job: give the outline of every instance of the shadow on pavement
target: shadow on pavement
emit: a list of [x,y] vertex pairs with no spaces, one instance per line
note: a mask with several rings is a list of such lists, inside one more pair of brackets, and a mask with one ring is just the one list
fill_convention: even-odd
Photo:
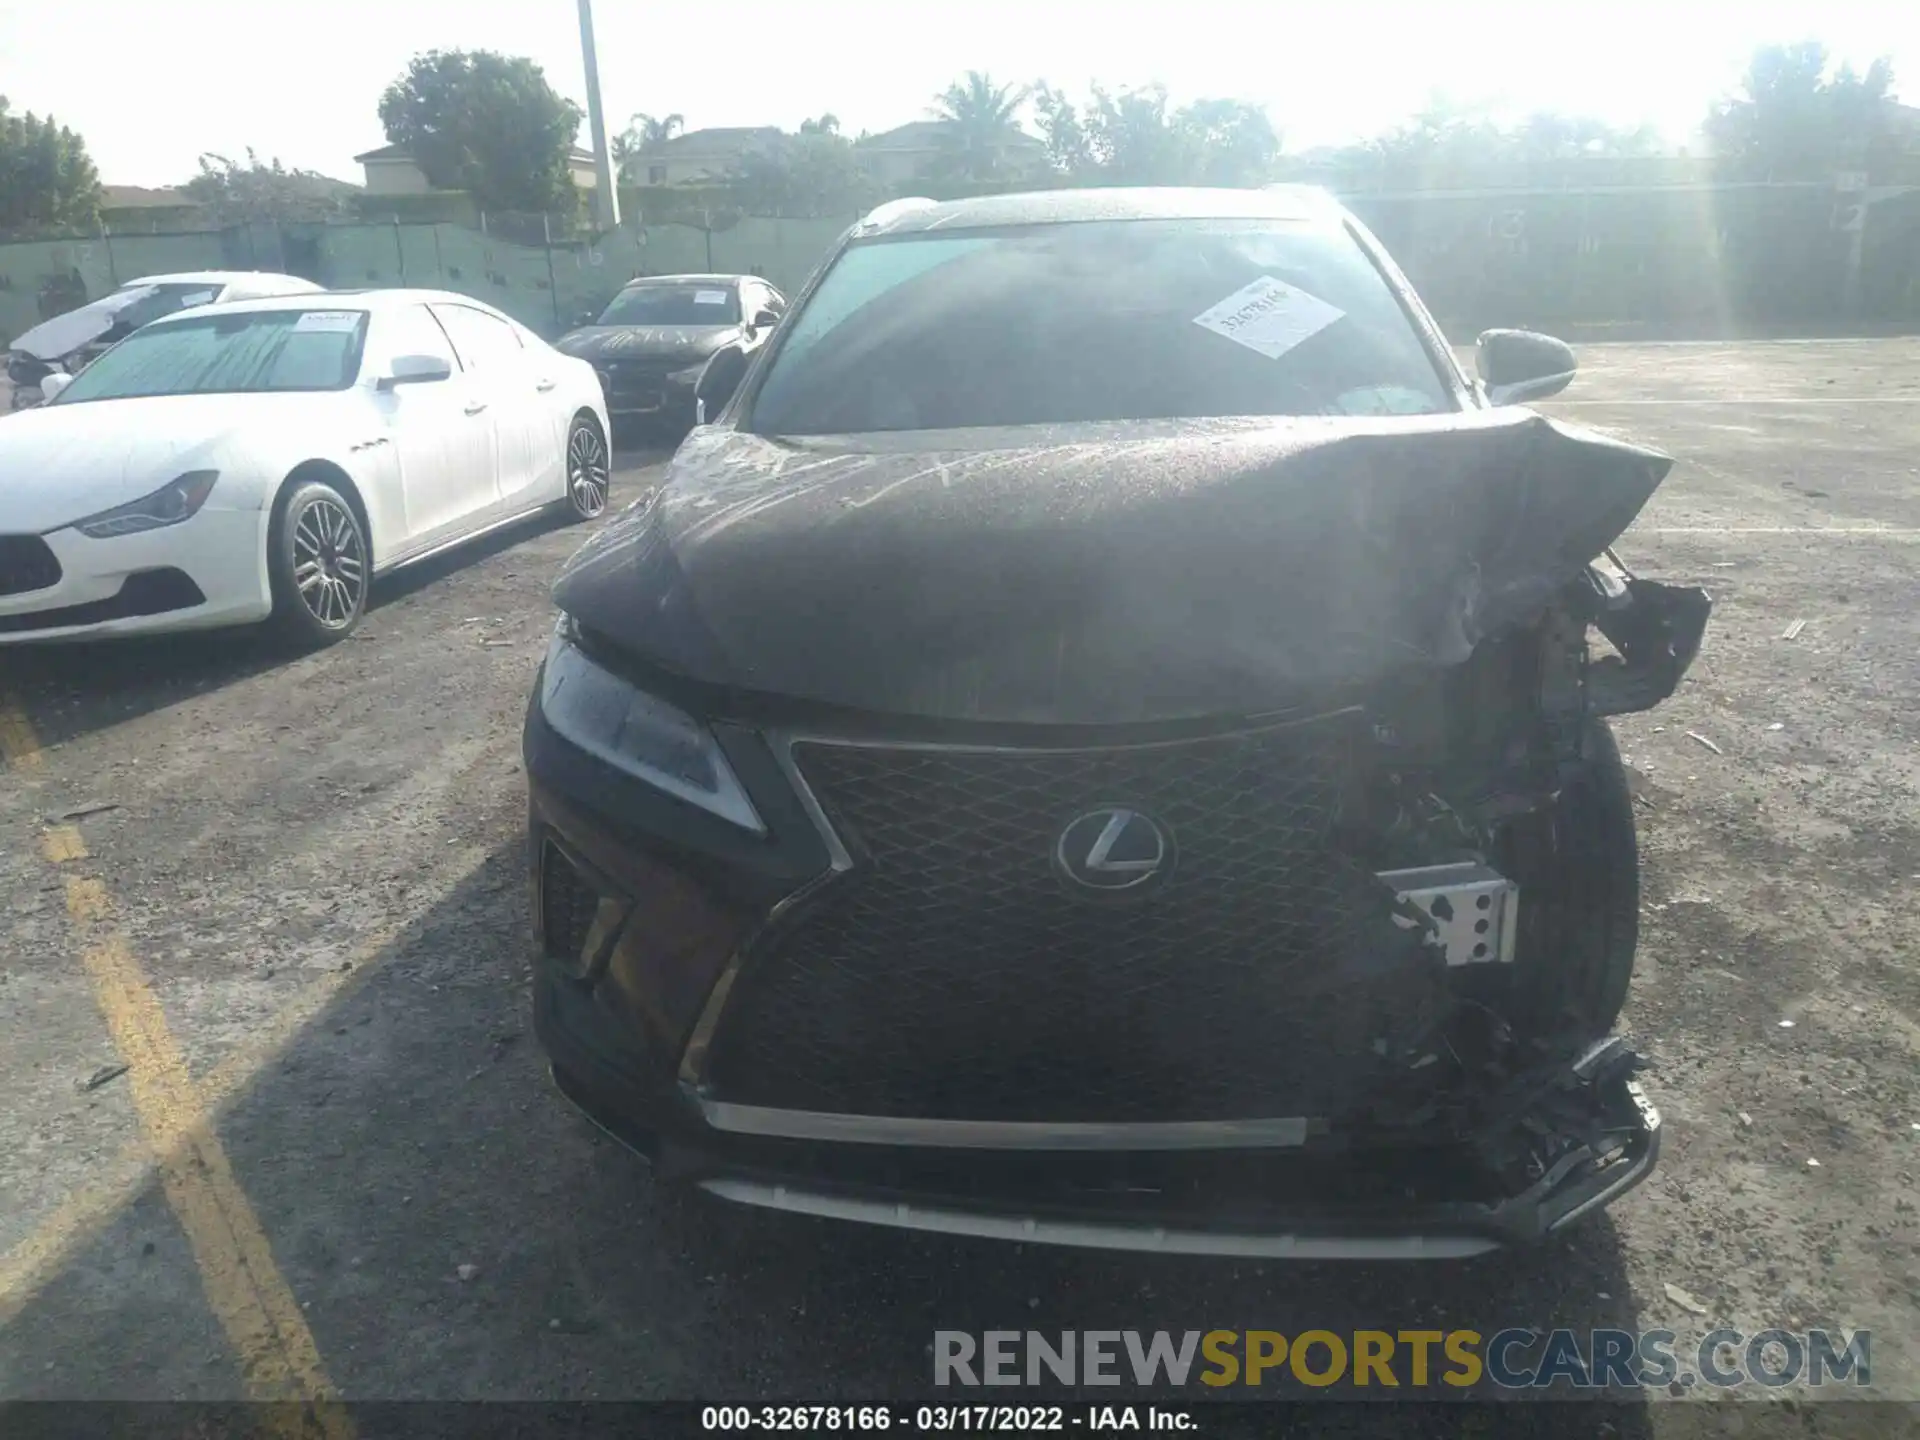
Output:
[[[644,1165],[575,1114],[551,1087],[529,1031],[527,888],[521,844],[503,844],[251,1081],[218,1129],[335,1381],[349,1399],[673,1399],[786,1401],[931,1398],[935,1330],[1381,1330],[1635,1325],[1620,1245],[1606,1218],[1540,1251],[1465,1264],[1410,1267],[1244,1264],[1005,1246],[843,1226],[733,1208],[656,1190]],[[78,1250],[0,1339],[0,1396],[133,1398],[237,1393],[238,1382],[158,1191],[151,1189]],[[1487,1434],[1486,1414],[1458,1405],[1421,1424],[1419,1434]],[[1314,1433],[1366,1432],[1368,1406],[1322,1408]],[[1081,1399],[1202,1401],[1233,1392],[1101,1390]],[[1543,1434],[1570,1416],[1520,1405],[1511,1419]],[[1370,1393],[1288,1386],[1253,1396],[1350,1399]],[[1608,1416],[1615,1435],[1644,1435],[1644,1412],[1631,1406]]]
[[[316,653],[288,646],[263,626],[248,626],[221,630],[17,647],[4,652],[8,690],[24,704],[42,744],[52,746],[292,664]],[[382,610],[541,536],[569,528],[566,517],[541,514],[376,579],[370,598],[368,619],[377,618]],[[376,643],[378,638],[362,630],[346,646]]]
[[[110,640],[64,642],[10,647],[4,651],[7,689],[24,704],[42,743],[50,747],[293,663],[308,653],[287,647],[260,626]],[[379,578],[370,597],[369,616],[541,536],[566,530],[570,522],[560,514],[534,516]],[[653,482],[650,476],[633,483],[672,452],[655,447],[624,450],[616,454],[613,505],[617,509],[641,497]],[[374,639],[364,632],[350,645]],[[580,526],[581,540],[591,527]]]

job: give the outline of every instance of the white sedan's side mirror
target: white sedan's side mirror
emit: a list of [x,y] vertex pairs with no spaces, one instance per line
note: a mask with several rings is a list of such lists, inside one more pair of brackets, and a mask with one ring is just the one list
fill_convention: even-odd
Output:
[[436,382],[449,379],[452,373],[451,366],[444,357],[422,354],[405,354],[394,358],[389,375],[378,382],[378,389],[389,390],[399,385]]
[[43,402],[50,402],[57,398],[73,381],[73,376],[63,372],[54,372],[42,377],[39,386]]

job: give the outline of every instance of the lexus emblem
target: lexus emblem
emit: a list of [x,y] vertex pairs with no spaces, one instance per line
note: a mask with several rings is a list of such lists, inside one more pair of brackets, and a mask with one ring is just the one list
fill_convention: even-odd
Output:
[[1107,806],[1087,812],[1066,825],[1055,845],[1054,866],[1064,879],[1083,889],[1110,892],[1137,890],[1169,872],[1175,854],[1167,831],[1151,817],[1129,807]]

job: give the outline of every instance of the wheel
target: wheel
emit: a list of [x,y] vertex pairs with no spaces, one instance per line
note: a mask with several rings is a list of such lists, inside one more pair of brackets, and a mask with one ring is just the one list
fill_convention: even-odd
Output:
[[610,460],[607,444],[596,421],[583,415],[575,417],[569,432],[566,450],[567,483],[566,508],[576,521],[596,519],[606,508],[610,484]]
[[352,505],[332,486],[318,480],[295,483],[279,498],[269,530],[269,571],[274,607],[270,623],[288,639],[307,646],[327,645],[344,639],[357,628],[365,609],[371,576],[368,540]]
[[1505,872],[1520,885],[1519,925],[1508,991],[1500,1008],[1521,1038],[1592,1040],[1606,1036],[1618,1018],[1630,986],[1637,942],[1639,902],[1639,863],[1634,811],[1626,771],[1606,722],[1593,719],[1583,737],[1584,768],[1551,809],[1510,826],[1503,854]]

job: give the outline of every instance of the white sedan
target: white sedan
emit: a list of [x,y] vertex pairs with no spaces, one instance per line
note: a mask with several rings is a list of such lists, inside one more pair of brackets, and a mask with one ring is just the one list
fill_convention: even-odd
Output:
[[561,354],[497,309],[449,292],[391,290],[277,297],[185,312],[142,327],[74,377],[55,377],[49,404],[0,420],[0,643],[215,627],[268,620],[305,644],[340,640],[360,622],[372,577],[552,506],[584,521],[605,511],[610,481],[609,424],[600,382],[590,364]]

